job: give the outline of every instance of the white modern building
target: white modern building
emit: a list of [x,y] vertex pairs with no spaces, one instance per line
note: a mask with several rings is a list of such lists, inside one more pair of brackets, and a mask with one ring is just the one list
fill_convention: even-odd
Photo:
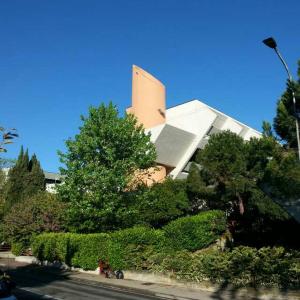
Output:
[[207,143],[210,135],[225,130],[229,130],[237,134],[247,141],[252,137],[258,137],[262,136],[259,132],[240,122],[212,108],[200,101],[196,99],[166,110],[166,119],[165,123],[148,129],[151,133],[151,141],[155,144],[157,152],[157,163],[161,165],[167,166],[172,169],[168,175],[174,178],[186,178],[188,173],[190,160],[199,149],[203,149]]
[[157,163],[160,168],[152,177],[152,181],[161,181],[165,176],[169,176],[175,179],[186,178],[189,170],[190,162],[194,157],[197,152],[205,147],[211,134],[226,130],[230,130],[240,136],[245,140],[255,137],[259,138],[262,135],[257,131],[196,99],[184,103],[170,108],[166,109],[165,88],[163,84],[153,76],[137,66],[133,66],[132,93],[132,106],[126,110],[129,113],[133,113],[137,118],[139,123],[143,124],[147,132],[151,132],[151,141],[155,144],[157,152]]

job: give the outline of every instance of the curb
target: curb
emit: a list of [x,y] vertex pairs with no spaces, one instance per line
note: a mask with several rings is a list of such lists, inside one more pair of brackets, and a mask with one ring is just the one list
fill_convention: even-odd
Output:
[[[108,279],[100,278],[95,272],[97,271],[88,272],[78,269],[70,268],[66,269],[65,266],[54,264],[45,265],[37,264],[34,258],[26,261],[21,261],[24,263],[38,266],[41,270],[47,268],[47,272],[48,272],[59,277],[65,275],[69,276],[70,280],[87,284],[85,285],[100,286],[104,288],[127,292],[133,294],[157,297],[161,299],[188,300],[208,299],[232,299],[234,290],[229,287],[223,291],[221,296],[218,291],[221,291],[216,287],[214,287],[210,290],[194,287],[163,283],[158,282],[154,283],[146,280],[125,279],[125,281],[114,279]],[[300,291],[296,290],[291,290],[286,294],[284,294],[279,291],[274,290],[266,291],[262,290],[255,293],[250,289],[241,289],[236,293],[234,293],[234,299],[280,300],[300,300]],[[137,286],[130,286],[133,284],[126,285],[126,281],[134,284],[136,282]],[[59,270],[65,272],[65,274],[57,272]],[[153,289],[146,287],[148,286],[153,286]],[[21,263],[20,261],[15,259],[15,261]]]

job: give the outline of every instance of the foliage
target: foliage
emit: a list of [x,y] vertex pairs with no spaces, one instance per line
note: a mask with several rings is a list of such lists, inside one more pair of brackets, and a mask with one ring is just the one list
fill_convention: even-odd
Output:
[[4,237],[7,242],[16,243],[20,243],[24,245],[24,247],[29,246],[30,240],[32,236],[45,232],[56,232],[61,231],[64,227],[64,215],[65,205],[58,201],[55,195],[44,192],[42,192],[22,201],[14,206],[9,213],[5,216],[1,225],[1,229]]
[[142,269],[145,259],[146,261],[148,251],[154,251],[158,252],[160,250],[164,247],[164,234],[162,231],[149,228],[145,227],[133,227],[133,228],[117,231],[111,234],[111,238],[108,252],[109,262],[113,268],[118,269]]
[[272,137],[273,135],[272,126],[269,122],[263,121],[262,127],[263,131],[262,133],[264,137]]
[[42,261],[46,260],[51,261],[59,261],[64,262],[71,266],[78,267],[89,270],[93,270],[97,268],[98,260],[100,259],[107,260],[108,252],[109,235],[104,233],[94,234],[85,234],[63,233],[45,233],[35,237],[33,240],[32,245],[33,254],[38,257]]
[[25,182],[24,181],[25,185],[24,196],[25,194],[27,198],[41,191],[45,190],[45,175],[35,154],[34,153],[30,160],[28,166],[28,171]]
[[268,182],[268,186],[274,198],[279,199],[298,199],[300,192],[300,166],[297,156],[292,152],[286,152],[282,158],[274,157],[270,162],[266,168],[266,181]]
[[[300,167],[294,152],[288,152],[271,136],[266,135],[259,139],[253,138],[249,141],[245,141],[233,133],[226,131],[211,136],[207,145],[197,156],[196,161],[201,167],[193,168],[187,180],[187,185],[190,197],[193,197],[194,207],[201,209],[205,208],[225,210],[228,216],[230,229],[239,243],[253,243],[259,246],[265,245],[264,240],[273,244],[281,243],[291,237],[272,234],[272,228],[278,228],[279,223],[282,228],[290,228],[290,215],[276,203],[288,199],[296,199],[299,195],[300,173]],[[266,238],[269,233],[273,240]]]
[[229,131],[225,131],[218,134],[212,135],[207,145],[198,155],[196,161],[200,164],[202,168],[200,171],[203,180],[206,184],[208,194],[212,195],[212,188],[214,193],[213,198],[217,208],[223,209],[227,211],[237,211],[241,214],[243,214],[245,209],[245,197],[248,192],[253,186],[255,182],[249,178],[247,168],[246,151],[246,147],[242,138]]
[[4,214],[5,197],[6,187],[5,189],[6,177],[5,173],[1,168],[0,171],[0,219],[1,221]]
[[10,168],[14,165],[16,161],[15,159],[5,158],[0,158],[0,169],[6,168]]
[[5,210],[9,211],[13,205],[27,198],[32,196],[37,193],[45,190],[45,179],[43,171],[40,166],[41,165],[34,154],[29,160],[28,150],[24,153],[23,147],[21,147],[20,153],[16,162],[14,166],[9,170],[7,183],[5,205]]
[[150,141],[150,136],[146,135],[142,126],[137,125],[137,121],[133,115],[127,115],[123,118],[119,118],[117,108],[110,103],[106,108],[103,104],[99,108],[90,107],[88,117],[82,117],[83,124],[74,139],[69,139],[66,143],[67,153],[59,153],[62,162],[66,167],[61,169],[61,173],[66,175],[65,182],[58,190],[63,200],[71,204],[68,210],[69,223],[71,231],[86,232],[105,231],[122,227],[122,212],[126,212],[127,203],[123,202],[128,198],[123,197],[133,179],[135,171],[148,168],[153,165],[156,157],[154,145]]
[[[288,82],[286,90],[278,101],[277,104],[277,109],[276,116],[274,119],[274,128],[277,134],[282,140],[286,142],[286,146],[289,148],[297,148],[296,128],[295,121],[296,121],[293,101],[292,92],[294,90],[296,101],[296,109],[299,113],[300,109],[300,79],[298,81]],[[298,77],[300,78],[300,60],[298,63]]]
[[188,197],[186,191],[185,181],[181,180],[175,180],[168,178],[162,183],[157,183],[149,188],[145,188],[139,196],[138,194],[136,209],[140,218],[136,222],[152,226],[157,228],[162,226],[173,220],[186,214],[190,206]]
[[[161,256],[159,265],[154,264],[151,268],[155,271],[166,272],[172,272],[175,278],[199,282],[208,280],[214,283],[229,284],[236,286],[256,286],[299,287],[300,283],[300,251],[287,252],[283,247],[266,247],[258,249],[249,247],[237,247],[230,251],[221,252],[215,249],[207,249],[203,251],[194,253],[185,252],[177,252],[176,254]],[[150,256],[149,260],[153,260]]]
[[44,260],[52,261],[59,260],[75,267],[80,267],[86,269],[96,269],[99,258],[100,259],[110,263],[113,268],[141,268],[143,262],[146,258],[145,253],[148,248],[159,250],[163,243],[163,234],[161,231],[143,227],[136,227],[131,229],[121,230],[111,234],[102,233],[92,234],[58,233],[45,233],[35,237],[32,241],[33,254],[43,261]]
[[189,249],[196,250],[207,246],[216,240],[225,229],[225,218],[223,213],[219,211],[209,211],[196,216],[180,218],[166,226],[161,230],[156,230],[148,227],[138,226],[113,232],[109,234],[102,233],[96,234],[86,234],[64,233],[54,234],[52,233],[39,235],[33,239],[32,244],[33,252],[39,259],[52,261],[57,260],[63,261],[74,266],[90,269],[95,269],[95,265],[99,259],[106,260],[114,269],[142,269],[147,268],[147,258],[151,255],[162,252],[168,252],[180,249]]
[[212,243],[216,241],[221,234],[226,230],[226,219],[224,213],[221,211],[214,210],[210,211],[207,211],[191,217],[186,217],[180,218],[167,224],[163,229],[165,233],[166,245],[171,248],[175,250],[186,250],[193,251],[204,248],[208,246]]
[[290,287],[299,287],[300,281],[300,251],[288,251],[281,247],[267,247],[259,249],[248,247],[237,247],[230,251],[221,252],[213,247],[192,253],[186,250],[174,252],[162,247],[163,239],[162,231],[156,229],[149,232],[148,228],[137,227],[132,229],[123,230],[112,234],[99,234],[47,233],[35,237],[32,244],[33,254],[41,260],[53,261],[58,260],[68,262],[73,266],[94,270],[97,266],[97,260],[102,259],[109,262],[114,269],[123,268],[130,270],[146,270],[169,274],[178,279],[199,282],[208,280],[215,283],[230,284],[237,286],[267,286]]
[[12,128],[14,129],[6,130],[5,128],[1,127],[0,128],[1,135],[0,148],[0,152],[7,152],[6,148],[4,147],[8,144],[11,144],[13,139],[19,136],[18,135],[16,132],[16,129]]
[[11,251],[15,256],[19,256],[22,255],[24,250],[25,250],[24,248],[24,244],[19,242],[13,242],[11,245]]

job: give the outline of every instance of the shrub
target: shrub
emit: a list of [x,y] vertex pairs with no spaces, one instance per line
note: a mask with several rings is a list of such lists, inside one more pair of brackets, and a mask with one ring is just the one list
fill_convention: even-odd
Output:
[[68,253],[70,264],[75,267],[80,267],[86,270],[95,270],[97,267],[99,259],[106,261],[108,260],[108,249],[110,237],[107,233],[99,233],[97,234],[72,234],[69,241],[69,249]]
[[114,269],[120,269],[139,270],[144,269],[164,273],[171,273],[177,279],[199,282],[208,280],[215,283],[225,283],[237,286],[263,286],[300,287],[300,251],[287,251],[281,247],[267,247],[259,249],[248,247],[237,247],[230,251],[219,252],[214,246],[193,253],[187,250],[176,251],[170,248],[165,248],[166,241],[162,230],[156,230],[144,227],[135,227],[133,228],[119,231],[109,234],[96,234],[48,233],[35,237],[32,244],[33,254],[41,260],[53,261],[58,260],[65,262],[73,266],[92,270],[96,269],[98,260],[101,259],[109,262]]
[[[287,252],[283,247],[273,247],[275,248],[266,247],[259,249],[248,247],[238,247],[230,251],[221,252],[215,249],[208,249],[195,253],[184,251],[177,252],[172,255],[167,255],[160,257],[159,266],[155,264],[151,266],[151,270],[163,272],[171,272],[175,278],[198,282],[208,280],[214,283],[224,283],[231,284],[235,286],[276,286],[281,288],[292,287],[300,287],[300,251]],[[153,256],[148,259],[153,261]]]
[[32,247],[33,253],[38,259],[42,261],[46,260],[51,262],[56,261],[64,262],[75,267],[80,267],[84,269],[96,269],[99,259],[107,260],[108,255],[107,251],[108,249],[109,235],[104,233],[96,234],[91,234],[55,233],[46,233],[35,237],[32,243]]
[[58,200],[55,195],[47,193],[39,193],[13,206],[9,213],[5,216],[1,225],[1,228],[5,241],[12,243],[22,243],[24,248],[28,247],[32,236],[45,232],[60,232],[64,227],[64,211],[65,205]]
[[60,261],[67,262],[68,253],[69,237],[72,234],[66,233],[45,233],[34,237],[31,245],[33,253],[39,260],[43,261],[45,260],[53,262],[54,261]]
[[193,251],[204,248],[208,246],[215,241],[226,228],[226,221],[224,213],[221,211],[213,210],[211,211],[206,211],[194,216],[180,218],[167,224],[163,229],[165,233],[166,246],[167,246],[175,250],[186,250]]
[[155,230],[147,227],[143,227],[139,226],[128,229],[117,231],[111,234],[111,237],[108,254],[109,254],[109,262],[113,268],[120,269],[141,269],[145,268],[145,263],[149,254],[155,251],[158,252],[163,247],[164,241],[164,237],[163,232],[159,230]]
[[22,243],[18,243],[14,242],[16,243],[12,243],[11,247],[11,251],[15,256],[19,256],[22,255],[22,254],[25,249],[24,250],[24,245]]
[[163,244],[163,234],[161,231],[143,227],[135,227],[130,229],[122,230],[109,234],[104,233],[94,234],[54,233],[42,234],[34,238],[32,244],[33,254],[41,260],[54,261],[59,260],[75,267],[80,267],[84,269],[96,269],[98,260],[101,259],[109,262],[112,267],[116,269],[139,269],[143,268],[143,262],[145,262],[149,252],[158,251]]
[[141,194],[137,196],[137,210],[139,213],[138,223],[145,224],[152,226],[156,228],[160,228],[169,222],[185,215],[190,208],[189,201],[186,191],[186,184],[184,180],[175,180],[168,178],[162,183],[157,183],[150,187],[144,190]]

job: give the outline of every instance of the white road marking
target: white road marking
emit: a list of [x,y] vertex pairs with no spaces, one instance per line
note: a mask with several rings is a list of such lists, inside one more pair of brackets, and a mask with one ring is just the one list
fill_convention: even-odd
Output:
[[18,289],[22,290],[36,294],[42,297],[42,299],[47,299],[60,300],[64,300],[61,298],[57,298],[50,295],[44,295],[38,292],[34,289],[30,288],[25,288],[23,287]]

